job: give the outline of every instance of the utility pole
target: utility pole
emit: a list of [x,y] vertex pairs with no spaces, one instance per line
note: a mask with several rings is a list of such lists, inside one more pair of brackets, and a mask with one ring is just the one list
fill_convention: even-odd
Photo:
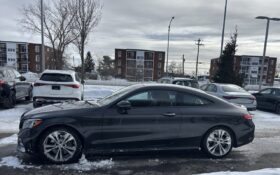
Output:
[[196,63],[196,72],[195,76],[196,74],[196,80],[198,77],[198,62],[199,58],[200,46],[204,45],[201,43],[203,41],[199,38],[197,41],[196,45],[198,46],[197,58]]
[[42,73],[45,69],[45,54],[44,39],[44,5],[43,0],[41,0],[41,43],[42,41],[41,46],[41,51],[42,67]]
[[185,59],[184,55],[183,53],[182,62],[183,62],[182,67],[182,71],[184,77],[184,65],[186,60]]
[[224,39],[225,25],[226,21],[227,9],[227,0],[225,2],[224,16],[223,23],[222,35],[221,44],[220,57],[221,57],[223,51]]
[[167,55],[166,64],[166,68],[167,78],[168,76],[168,65],[169,51],[169,47],[170,33],[170,31],[172,21],[176,18],[173,16],[170,21],[168,28],[168,34],[167,49]]

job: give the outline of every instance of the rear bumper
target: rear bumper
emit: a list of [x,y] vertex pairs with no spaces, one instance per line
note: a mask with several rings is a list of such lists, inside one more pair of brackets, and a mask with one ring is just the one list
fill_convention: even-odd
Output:
[[246,121],[246,126],[237,132],[236,135],[237,136],[236,141],[235,147],[239,147],[247,144],[252,142],[254,140],[255,134],[254,135],[255,131],[255,126],[253,122],[253,121],[249,120],[251,121]]

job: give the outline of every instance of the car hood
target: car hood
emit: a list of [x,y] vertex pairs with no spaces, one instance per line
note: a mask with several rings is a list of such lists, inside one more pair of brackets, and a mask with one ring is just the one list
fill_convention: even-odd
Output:
[[90,108],[96,108],[100,106],[94,101],[79,101],[77,102],[68,102],[55,104],[49,105],[34,109],[25,113],[23,116],[32,116],[38,114],[46,113],[51,112],[57,112],[61,111],[77,109]]

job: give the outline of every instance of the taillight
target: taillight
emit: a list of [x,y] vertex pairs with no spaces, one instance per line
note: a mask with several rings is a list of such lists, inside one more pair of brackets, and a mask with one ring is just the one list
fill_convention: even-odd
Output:
[[71,85],[63,85],[65,86],[77,89],[81,86],[78,84],[73,84]]
[[229,96],[223,96],[223,98],[229,100],[233,99],[237,99],[239,97]]
[[34,85],[35,87],[42,86],[46,85],[47,84],[39,83],[35,83]]
[[4,80],[0,80],[0,86],[1,86],[6,83],[5,82]]
[[246,114],[242,117],[246,120],[252,120],[253,118],[254,117],[250,114]]

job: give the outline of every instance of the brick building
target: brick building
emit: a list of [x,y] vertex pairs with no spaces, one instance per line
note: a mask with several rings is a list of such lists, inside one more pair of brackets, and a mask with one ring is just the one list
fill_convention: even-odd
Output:
[[[243,74],[244,78],[244,84],[247,85],[258,85],[260,80],[261,73],[261,69],[263,58],[262,56],[255,56],[244,55],[240,56],[235,56],[234,59],[234,64],[233,66],[234,72],[238,73]],[[276,71],[277,59],[276,57],[266,57],[265,60],[264,65],[263,84],[266,85],[273,85]],[[216,58],[211,60],[210,71],[210,78],[212,79],[214,76],[218,69],[219,58]]]
[[115,49],[115,65],[116,77],[119,78],[126,79],[130,81],[155,81],[162,77],[164,72],[165,52],[159,51],[146,50],[132,49]]
[[[0,66],[7,66],[12,67],[19,71],[20,73],[24,73],[29,71],[38,73],[42,72],[42,68],[41,49],[41,44],[31,43],[22,42],[4,41],[0,41]],[[52,47],[45,46],[45,68],[48,69],[62,69],[63,64],[63,60],[56,60],[52,59],[53,51]]]

